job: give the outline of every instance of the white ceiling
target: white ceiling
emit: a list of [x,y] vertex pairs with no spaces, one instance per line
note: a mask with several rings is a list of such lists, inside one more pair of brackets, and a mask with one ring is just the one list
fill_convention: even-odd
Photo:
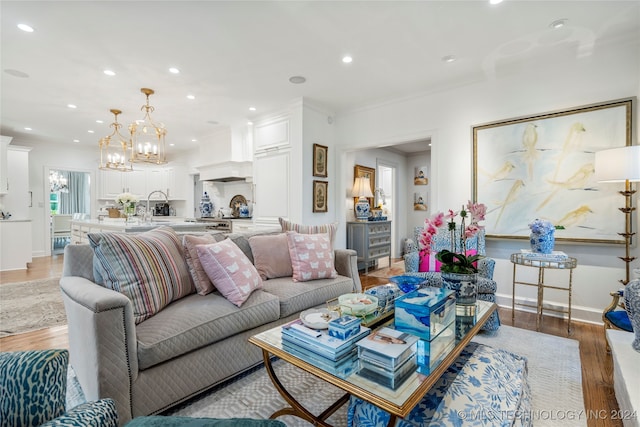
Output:
[[[167,141],[175,144],[174,150],[193,148],[215,131],[217,125],[238,125],[302,96],[337,113],[365,105],[509,75],[527,67],[574,61],[621,44],[640,52],[640,1],[525,1],[507,0],[495,6],[486,1],[278,1],[4,1],[0,2],[1,24],[1,135],[13,136],[16,141],[46,140],[53,142],[96,146],[99,138],[110,133],[111,108],[122,109],[121,124],[142,118],[140,109],[145,100],[139,89],[146,86],[156,91],[150,102],[156,109],[152,117],[168,126]],[[302,75],[308,80],[299,86],[289,83],[289,76]],[[567,19],[566,27],[554,30],[548,25],[556,19]],[[16,27],[20,23],[30,24],[36,31],[27,34]],[[441,60],[445,55],[455,55],[459,60],[449,64]],[[352,64],[343,64],[340,58],[347,53],[353,57]],[[28,74],[28,78],[16,77],[9,69]],[[181,74],[169,74],[168,67],[179,67]],[[105,68],[118,73],[112,78],[102,73]],[[78,105],[74,111],[66,106],[70,103]]]

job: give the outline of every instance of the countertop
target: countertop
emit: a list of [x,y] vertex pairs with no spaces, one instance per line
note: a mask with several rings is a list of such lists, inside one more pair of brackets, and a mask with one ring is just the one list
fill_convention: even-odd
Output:
[[0,223],[9,223],[26,222],[32,222],[32,220],[30,219],[17,219],[12,218],[8,219],[4,219],[0,220]]
[[171,217],[160,217],[164,219],[158,219],[154,218],[150,223],[146,223],[141,220],[140,221],[134,220],[128,223],[123,219],[107,219],[100,221],[95,219],[85,220],[71,220],[72,225],[76,225],[103,230],[114,230],[128,232],[137,232],[150,230],[162,226],[168,226],[178,231],[198,231],[205,230],[208,224],[204,223],[189,222],[167,219]]

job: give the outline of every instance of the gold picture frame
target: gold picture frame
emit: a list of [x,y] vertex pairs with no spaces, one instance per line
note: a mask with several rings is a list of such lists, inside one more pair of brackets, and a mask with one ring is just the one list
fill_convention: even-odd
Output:
[[[354,165],[354,183],[356,178],[361,177],[368,177],[370,182],[371,190],[375,197],[375,187],[376,183],[375,178],[375,174],[376,172],[374,168],[372,168],[360,165]],[[371,208],[375,206],[375,198],[367,198],[367,199]],[[354,204],[357,202],[358,198],[356,196],[354,199]]]
[[636,98],[629,98],[526,117],[509,119],[473,127],[473,200],[487,205],[485,226],[487,237],[512,238],[528,238],[530,231],[527,224],[539,217],[565,229],[555,231],[556,241],[623,244],[624,240],[618,233],[624,229],[624,217],[617,208],[620,203],[619,193],[608,184],[599,183],[595,177],[594,160],[596,151],[632,145],[632,108]]
[[328,181],[313,180],[313,213],[321,213],[328,212]]
[[313,176],[318,177],[328,177],[327,165],[328,161],[327,157],[328,155],[328,147],[323,145],[313,143]]

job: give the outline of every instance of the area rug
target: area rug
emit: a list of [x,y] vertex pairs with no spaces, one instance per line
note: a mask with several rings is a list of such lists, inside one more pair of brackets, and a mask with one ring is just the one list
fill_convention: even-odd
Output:
[[44,328],[66,324],[67,322],[59,284],[60,278],[51,278],[24,282],[12,283],[0,285],[0,336],[6,336]]
[[[585,417],[578,418],[580,411],[584,411],[580,357],[577,341],[502,325],[499,331],[491,336],[482,334],[474,340],[493,347],[506,349],[527,357],[532,396],[533,411],[531,415],[536,426],[574,426],[586,425]],[[189,416],[229,418],[233,417],[268,418],[273,412],[287,406],[274,387],[264,369],[260,368],[228,385],[189,402],[164,414]],[[343,394],[341,390],[279,359],[273,364],[278,376],[287,389],[304,405],[314,413],[318,414]],[[346,426],[346,404],[327,420],[333,426]],[[285,416],[278,418],[289,426],[309,426],[310,424],[296,417]]]

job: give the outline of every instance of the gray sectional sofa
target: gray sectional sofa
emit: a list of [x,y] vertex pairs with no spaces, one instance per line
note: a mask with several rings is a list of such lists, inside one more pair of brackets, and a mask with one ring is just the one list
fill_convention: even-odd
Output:
[[[65,248],[63,275],[60,282],[69,328],[70,359],[87,399],[111,398],[115,400],[121,425],[133,417],[159,413],[216,385],[262,362],[262,352],[247,341],[250,336],[298,317],[302,310],[322,305],[341,294],[361,291],[356,252],[351,250],[334,250],[335,266],[338,273],[337,278],[315,280],[307,282],[294,282],[291,277],[282,277],[263,281],[263,289],[255,290],[239,308],[216,292],[205,295],[194,293],[172,302],[150,318],[135,325],[131,301],[123,294],[94,283],[93,250],[89,245],[70,245]],[[246,240],[251,236],[234,235],[235,241],[243,251],[251,250]]]

